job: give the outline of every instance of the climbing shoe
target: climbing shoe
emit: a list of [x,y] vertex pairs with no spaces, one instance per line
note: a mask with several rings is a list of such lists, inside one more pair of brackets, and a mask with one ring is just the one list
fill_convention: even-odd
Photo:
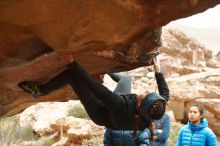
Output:
[[33,81],[25,81],[21,82],[17,85],[25,91],[31,93],[34,98],[39,98],[39,97],[44,95],[40,92],[39,87],[37,82]]

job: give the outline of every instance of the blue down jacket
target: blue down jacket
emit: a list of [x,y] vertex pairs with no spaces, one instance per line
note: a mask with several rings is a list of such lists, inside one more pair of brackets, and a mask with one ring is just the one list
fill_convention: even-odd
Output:
[[147,129],[146,129],[143,131],[138,131],[138,139],[135,141],[133,138],[133,131],[117,130],[112,130],[107,128],[104,135],[104,146],[150,146],[150,141],[149,139],[150,135],[150,131]]
[[177,144],[176,146],[217,146],[217,140],[215,135],[212,130],[208,127],[208,123],[206,119],[204,118],[201,119],[201,124],[197,125],[194,125],[190,123],[192,122],[188,122],[188,124],[181,128],[178,139]]

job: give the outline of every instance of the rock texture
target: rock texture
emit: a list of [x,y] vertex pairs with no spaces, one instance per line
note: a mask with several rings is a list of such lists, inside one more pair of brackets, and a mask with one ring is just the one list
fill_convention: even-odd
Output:
[[107,0],[109,1],[97,0],[82,1],[75,0],[71,1],[67,0],[34,0],[8,1],[0,0],[0,94],[0,117],[6,117],[21,112],[24,108],[41,101],[55,101],[66,100],[70,98],[76,98],[69,87],[65,87],[57,91],[41,100],[32,99],[30,95],[19,90],[16,85],[23,80],[33,80],[45,82],[55,75],[65,67],[65,60],[66,54],[73,54],[75,59],[87,69],[93,75],[115,71],[121,71],[151,64],[147,60],[146,54],[156,48],[159,44],[160,33],[156,29],[173,20],[189,16],[201,12],[218,4],[220,0],[204,1],[193,0],[181,1],[172,0],[168,1],[163,0],[155,1],[129,0]]
[[99,126],[92,122],[91,120],[78,118],[71,116],[69,116],[69,110],[78,109],[79,105],[81,110],[82,111],[77,111],[83,113],[82,110],[85,110],[84,109],[81,104],[78,100],[70,100],[72,101],[64,102],[55,102],[39,103],[35,105],[31,106],[27,108],[20,114],[19,115],[19,123],[21,127],[31,126],[36,134],[41,137],[46,136],[52,137],[55,141],[59,141],[53,146],[63,145],[61,146],[67,145],[65,146],[74,145],[81,145],[83,140],[88,140],[93,137],[91,136],[103,135],[104,133],[104,128],[103,126]]
[[[201,43],[190,37],[186,35],[181,31],[173,28],[167,29],[166,26],[163,30],[162,41],[163,43],[160,49],[162,53],[160,56],[162,69],[166,77],[170,91],[170,100],[168,106],[169,109],[173,110],[174,116],[177,121],[187,122],[187,114],[189,106],[193,103],[199,103],[203,105],[205,110],[205,116],[209,122],[209,126],[212,128],[216,135],[220,136],[220,96],[220,58],[216,58],[216,56],[213,56],[211,51],[204,47]],[[157,88],[153,72],[149,72],[149,70],[153,70],[149,67],[143,67],[145,68],[140,68],[133,71],[129,71],[128,74],[132,76],[133,80],[133,92],[137,93],[141,93],[145,90],[152,91],[157,91]],[[112,90],[114,87],[112,85]]]
[[59,119],[61,119],[67,117],[68,113],[68,110],[73,107],[80,104],[81,103],[77,100],[78,101],[59,102],[49,102],[39,103],[30,107],[25,109],[20,115],[19,113],[19,120],[21,127],[25,127],[29,125],[31,125],[36,133],[41,136],[46,135],[49,133],[53,132],[54,131],[50,128],[50,124],[55,121]]
[[164,29],[163,41],[164,43],[161,49],[164,53],[164,60],[166,57],[166,61],[164,61],[164,70],[168,78],[167,78],[172,97],[171,98],[170,105],[174,112],[176,119],[186,121],[186,116],[189,106],[193,103],[199,103],[203,105],[205,110],[205,115],[209,122],[210,127],[214,130],[216,135],[220,136],[220,100],[220,59],[213,56],[211,51],[206,49],[203,45],[192,38],[188,37],[181,32],[176,30],[170,29]]
[[[88,140],[92,138],[92,136],[103,135],[104,133],[104,127],[99,126],[94,123],[90,120],[83,119],[71,117],[65,117],[67,118],[59,119],[53,123],[52,122],[50,126],[54,132],[56,132],[63,133],[63,137],[69,138],[68,139],[69,143],[76,144],[82,144],[83,140]],[[61,136],[59,135],[58,135],[59,137]]]

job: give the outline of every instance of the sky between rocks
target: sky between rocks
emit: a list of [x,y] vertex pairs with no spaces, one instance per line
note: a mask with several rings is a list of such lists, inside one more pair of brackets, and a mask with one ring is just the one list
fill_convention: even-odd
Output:
[[202,13],[197,14],[190,17],[189,17],[175,21],[174,22],[186,25],[197,28],[203,28],[212,27],[216,27],[220,28],[220,5],[215,6],[217,7],[211,8]]

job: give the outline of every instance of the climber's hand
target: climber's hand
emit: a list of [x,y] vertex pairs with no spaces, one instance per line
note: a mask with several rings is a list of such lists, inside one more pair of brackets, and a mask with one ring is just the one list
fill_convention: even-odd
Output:
[[156,73],[161,72],[160,66],[160,62],[158,56],[153,59],[153,63],[154,69]]

